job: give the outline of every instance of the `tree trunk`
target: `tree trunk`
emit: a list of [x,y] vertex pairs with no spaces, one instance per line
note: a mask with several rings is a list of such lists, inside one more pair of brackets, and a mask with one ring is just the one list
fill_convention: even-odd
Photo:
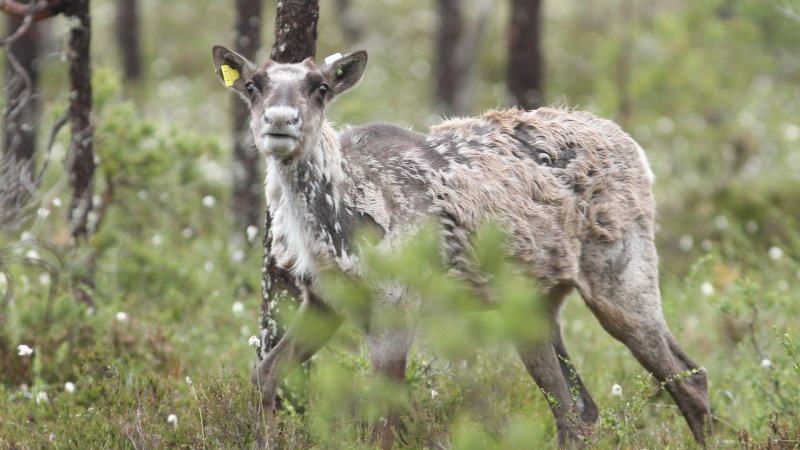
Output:
[[[490,18],[493,0],[474,0],[467,2],[467,9],[464,0],[438,0],[439,28],[437,34],[435,63],[436,79],[436,107],[446,116],[465,116],[471,114],[472,92],[471,83],[474,72],[474,62],[478,47]],[[464,14],[469,10],[473,11],[470,17]]]
[[93,129],[90,119],[92,103],[90,52],[90,40],[91,36],[90,23],[89,0],[73,0],[71,12],[76,21],[70,32],[69,45],[70,80],[71,86],[69,112],[71,126],[70,163],[68,168],[73,192],[68,216],[71,235],[75,241],[86,239],[90,233],[88,219],[92,207],[92,202],[95,166],[93,150]]
[[129,81],[133,81],[139,79],[141,75],[141,62],[139,40],[139,19],[137,11],[137,0],[118,0],[117,7],[117,15],[116,19],[118,44],[122,57],[122,61],[124,78]]
[[538,108],[542,105],[543,101],[542,57],[540,47],[540,33],[541,23],[540,19],[541,5],[541,0],[512,0],[512,6],[511,23],[509,29],[509,58],[507,74],[507,80],[513,103],[527,110]]
[[[260,321],[261,345],[258,349],[258,357],[260,361],[276,345],[285,332],[287,324],[279,321],[278,310],[282,310],[282,317],[286,317],[285,312],[296,308],[299,304],[300,291],[298,284],[291,273],[277,266],[275,259],[270,257],[272,243],[271,218],[267,207],[266,212],[264,243],[264,256],[262,268],[262,299]],[[319,0],[284,0],[278,2],[275,23],[275,40],[270,58],[280,63],[295,63],[314,56],[316,51],[317,25],[319,14]],[[295,411],[302,411],[306,393],[284,389],[286,397],[293,403]],[[277,398],[276,405],[281,406],[281,398]]]
[[[39,122],[38,75],[37,59],[40,45],[40,32],[37,23],[33,22],[29,25],[28,29],[8,43],[6,50],[7,57],[5,91],[6,100],[2,155],[0,162],[0,174],[3,178],[0,200],[0,224],[13,221],[17,212],[23,207],[35,189],[34,171],[37,127]],[[7,21],[8,37],[14,34],[24,22],[22,17],[8,16]]]
[[319,0],[282,0],[277,3],[275,27],[275,40],[270,57],[275,61],[282,63],[295,63],[300,62],[309,57],[313,57],[316,53],[317,25],[319,17]]
[[[255,147],[249,124],[250,113],[247,105],[236,95],[233,99],[233,133],[234,137],[233,160],[233,211],[237,240],[241,239],[248,227],[252,226],[257,227],[261,226],[264,193],[263,188],[264,169],[259,153]],[[236,34],[235,51],[252,61],[256,59],[261,40],[262,0],[237,0]]]
[[439,28],[437,33],[435,67],[436,71],[436,97],[439,109],[447,116],[457,115],[461,114],[456,106],[456,98],[462,86],[463,73],[457,63],[454,50],[458,47],[463,31],[461,0],[438,0],[438,12],[440,20]]

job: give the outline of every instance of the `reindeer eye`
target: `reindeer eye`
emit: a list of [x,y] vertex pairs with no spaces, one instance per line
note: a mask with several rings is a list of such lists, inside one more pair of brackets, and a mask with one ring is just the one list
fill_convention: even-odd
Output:
[[330,87],[326,84],[324,82],[321,86],[320,84],[319,91],[320,95],[324,98],[329,91],[330,91]]

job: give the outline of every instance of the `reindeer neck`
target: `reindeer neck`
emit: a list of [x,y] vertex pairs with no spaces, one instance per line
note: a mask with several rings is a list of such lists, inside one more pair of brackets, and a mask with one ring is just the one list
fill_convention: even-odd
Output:
[[270,160],[267,178],[267,191],[271,212],[279,223],[275,224],[276,238],[284,237],[290,247],[289,251],[297,254],[295,265],[296,275],[306,275],[342,256],[349,245],[352,219],[347,217],[346,209],[341,202],[340,185],[343,178],[338,133],[326,122],[312,147],[305,151],[303,157],[292,161]]

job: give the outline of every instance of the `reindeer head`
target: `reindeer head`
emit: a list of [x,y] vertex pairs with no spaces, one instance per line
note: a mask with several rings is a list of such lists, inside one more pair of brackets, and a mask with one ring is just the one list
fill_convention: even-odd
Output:
[[242,56],[221,46],[215,46],[212,51],[213,60],[218,77],[226,86],[235,91],[249,104],[251,112],[251,126],[257,147],[267,155],[287,159],[298,158],[315,146],[319,139],[321,125],[324,121],[324,107],[337,96],[355,86],[361,79],[367,63],[367,52],[360,51],[349,54],[322,68],[318,67],[311,58],[296,64],[282,64],[270,61],[260,68]]

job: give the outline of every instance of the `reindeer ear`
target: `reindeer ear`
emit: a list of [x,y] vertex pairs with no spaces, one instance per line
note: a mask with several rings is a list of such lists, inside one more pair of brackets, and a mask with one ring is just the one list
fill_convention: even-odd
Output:
[[244,57],[222,46],[214,46],[212,50],[212,56],[216,74],[220,80],[225,86],[242,94],[244,93],[244,85],[251,79],[257,68],[254,64]]
[[338,95],[350,89],[358,84],[364,74],[368,58],[366,51],[358,51],[344,56],[332,62],[324,69],[323,73],[329,86],[331,87],[334,95]]

